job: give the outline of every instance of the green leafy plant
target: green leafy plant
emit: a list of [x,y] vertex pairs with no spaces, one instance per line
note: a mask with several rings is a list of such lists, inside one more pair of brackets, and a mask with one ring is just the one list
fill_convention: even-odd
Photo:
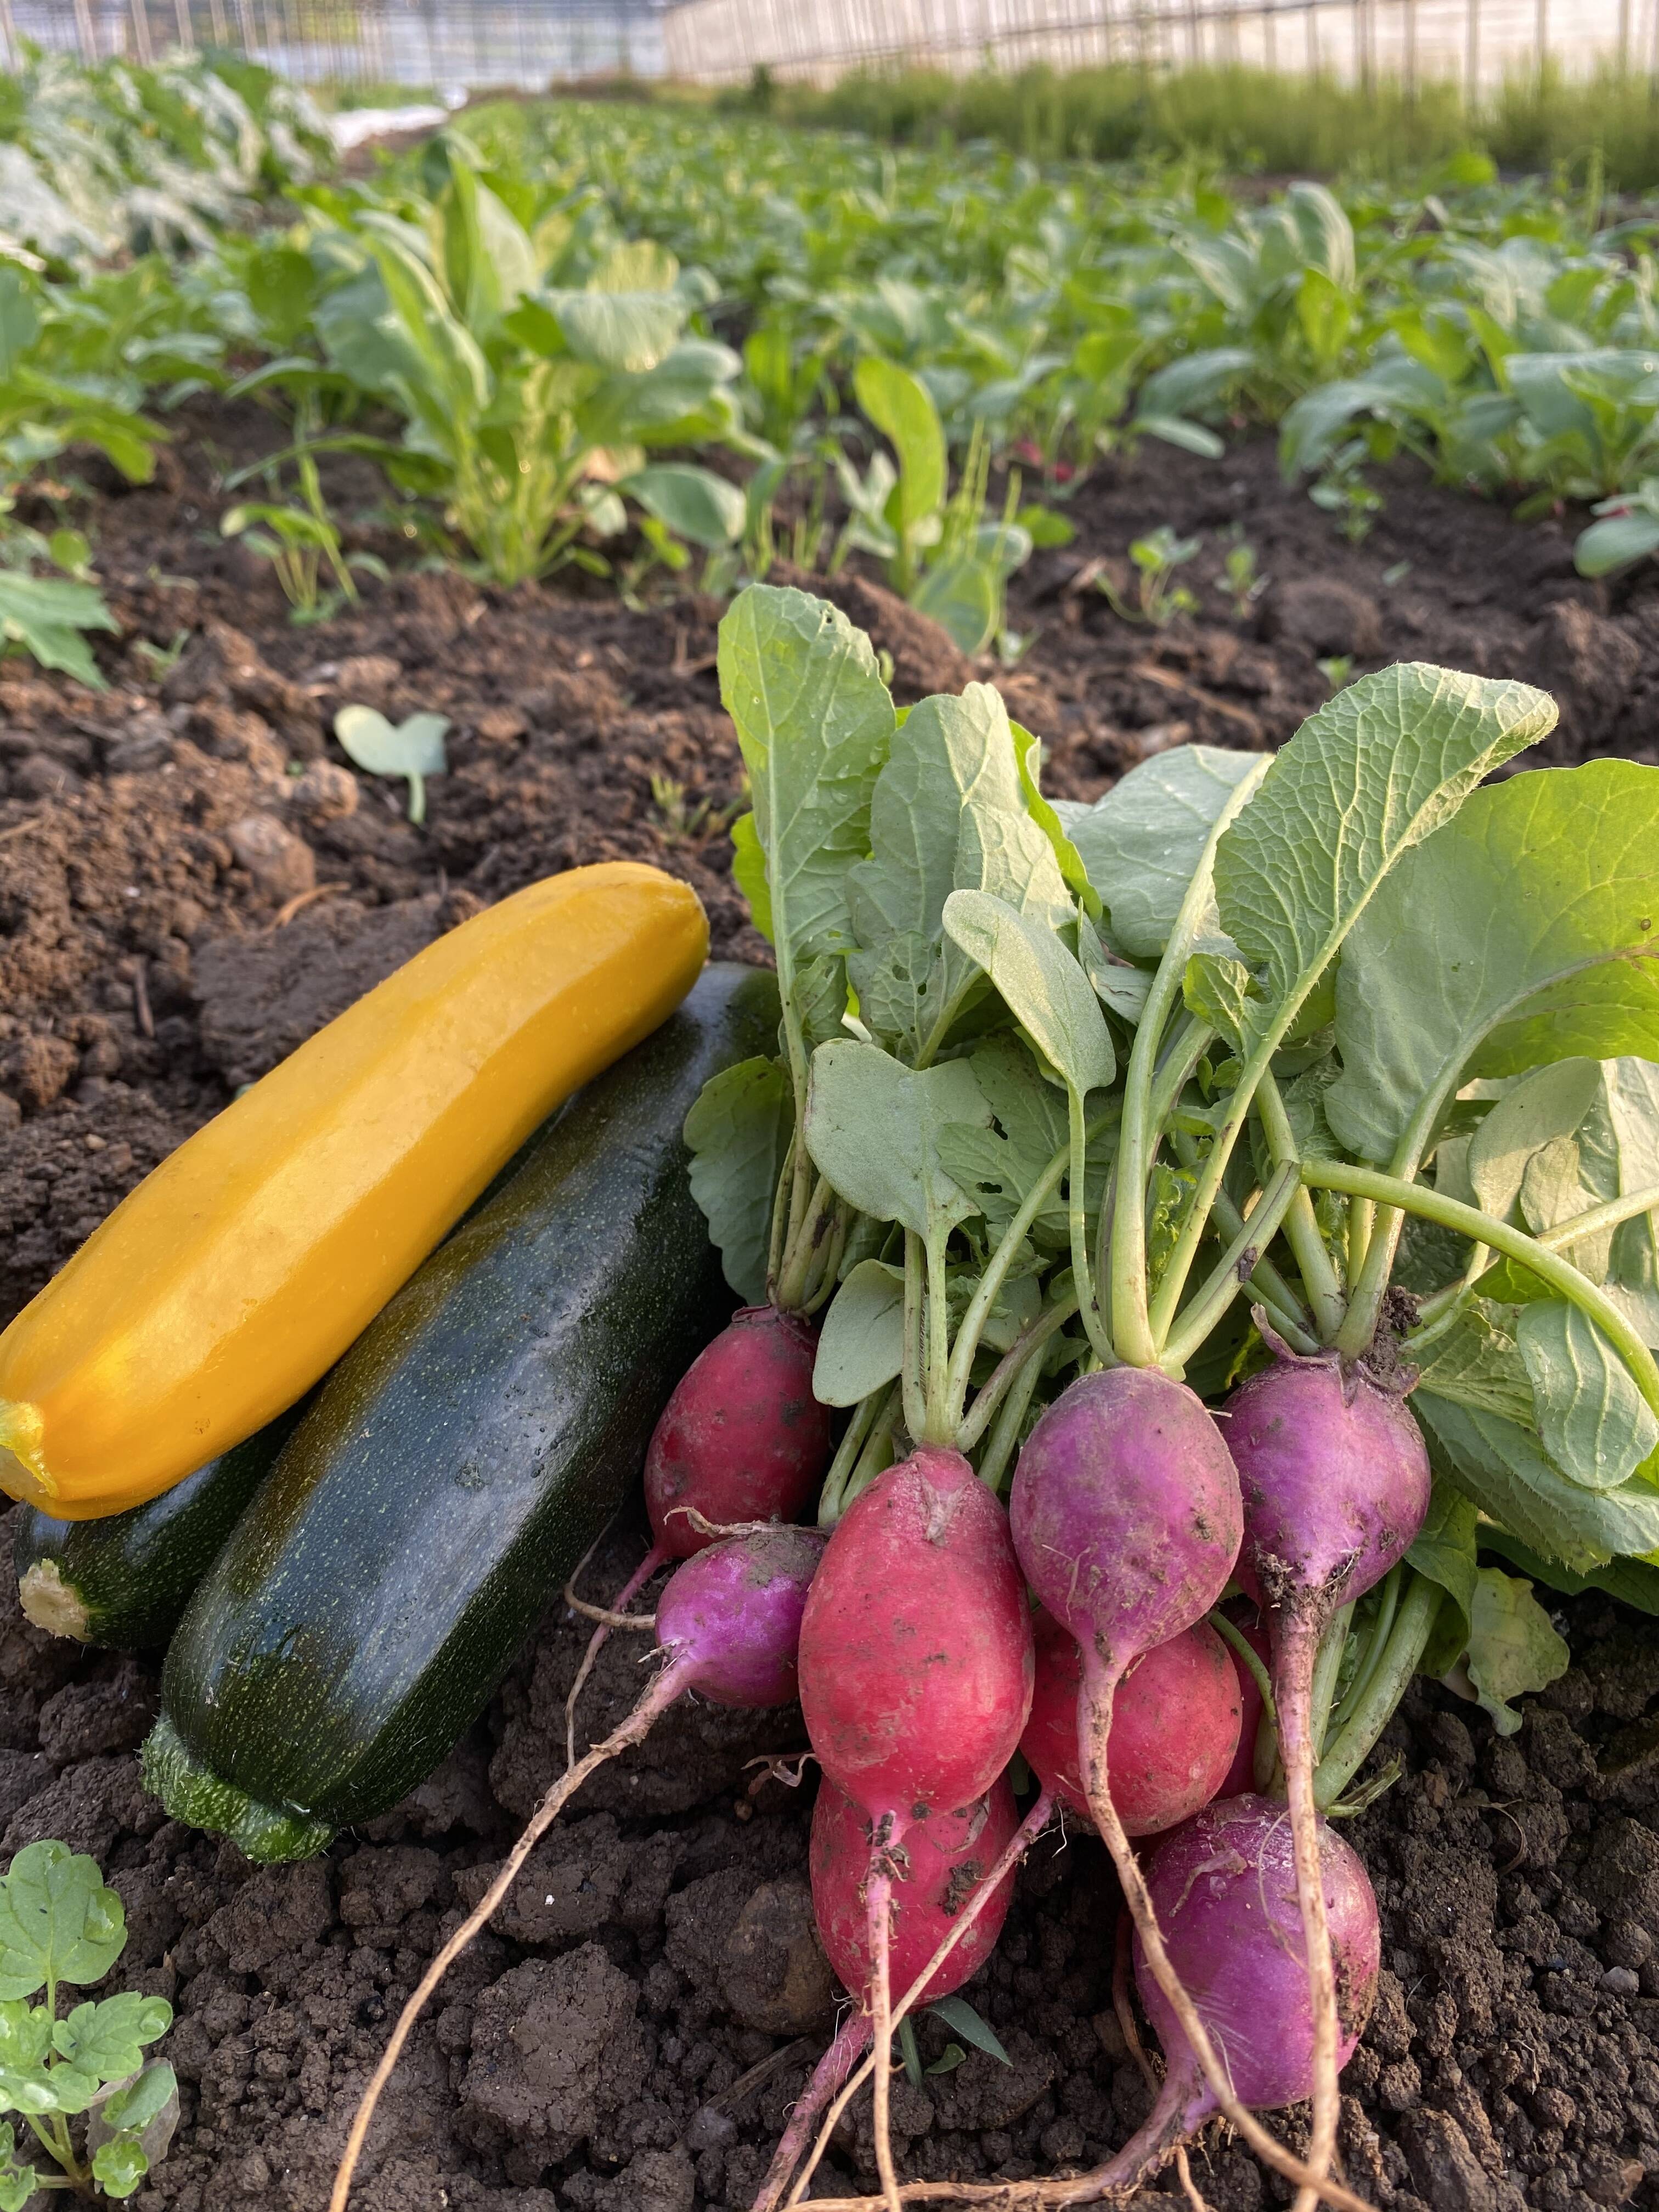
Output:
[[[0,2108],[20,2114],[23,2126],[0,2122],[0,2212],[20,2212],[37,2188],[131,2197],[164,2151],[178,2115],[173,2069],[163,2061],[145,2062],[143,2050],[166,2033],[173,2016],[167,2001],[131,1992],[78,2003],[59,2018],[58,1991],[97,1983],[111,1970],[127,1941],[123,1908],[93,1860],[55,1842],[38,1842],[17,1853],[0,1888]],[[44,2168],[33,2161],[42,2150],[52,2163]]]
[[1633,490],[1598,502],[1594,510],[1598,519],[1580,533],[1574,547],[1575,565],[1581,574],[1593,578],[1616,573],[1659,551],[1659,476],[1644,477]]
[[624,527],[628,497],[675,535],[712,548],[734,543],[744,526],[744,497],[732,484],[693,464],[647,465],[647,449],[740,437],[732,386],[739,362],[725,346],[687,334],[690,316],[708,296],[704,283],[648,240],[615,245],[581,269],[576,245],[556,226],[532,234],[469,162],[464,145],[451,137],[439,149],[443,176],[428,233],[374,204],[336,207],[335,263],[349,273],[321,297],[315,327],[330,367],[405,419],[400,445],[337,431],[321,441],[373,452],[405,489],[436,496],[487,574],[516,584],[581,554],[580,537],[613,538]]
[[335,735],[354,763],[373,775],[405,777],[409,787],[408,817],[416,825],[425,822],[425,778],[447,772],[444,738],[451,726],[447,717],[434,713],[416,713],[395,726],[379,710],[350,703],[338,709],[335,717]]
[[949,489],[949,461],[943,425],[932,396],[921,381],[896,362],[872,356],[859,362],[854,380],[861,408],[891,445],[897,465],[882,448],[875,452],[862,478],[842,452],[836,454],[837,474],[851,515],[837,548],[836,564],[855,546],[884,559],[892,586],[944,627],[964,652],[977,653],[1002,629],[1007,579],[1030,556],[1030,529],[1018,519],[1018,476],[1011,478],[1006,511],[1000,520],[986,520],[990,456],[988,434],[976,424],[955,492]]
[[1194,557],[1202,545],[1200,538],[1180,538],[1170,525],[1164,525],[1131,544],[1128,554],[1135,573],[1135,599],[1131,605],[1105,572],[1097,578],[1097,587],[1121,619],[1163,629],[1180,617],[1197,611],[1198,599],[1189,587],[1177,580],[1177,571]]

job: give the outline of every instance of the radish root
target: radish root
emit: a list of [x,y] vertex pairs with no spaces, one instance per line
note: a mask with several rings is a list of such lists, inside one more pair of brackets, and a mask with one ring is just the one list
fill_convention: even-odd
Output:
[[[1115,1936],[1113,1986],[1113,2007],[1123,2039],[1155,2101],[1163,2086],[1147,2054],[1135,2020],[1130,1994],[1132,1953],[1132,1924],[1127,1911],[1118,1916]],[[1186,2143],[1177,2141],[1174,2148],[1174,2163],[1184,2193],[1195,2212],[1210,2211],[1193,2178]]]
[[[1306,1954],[1312,2030],[1313,2127],[1306,2160],[1312,2178],[1328,2172],[1334,2152],[1340,2105],[1338,2062],[1340,2028],[1314,1787],[1310,1722],[1313,1670],[1318,1645],[1318,1633],[1286,1622],[1280,1644],[1276,1686],[1281,1754],[1285,1765],[1294,1858]],[[1311,2178],[1299,2190],[1293,2212],[1313,2212],[1317,2192]]]
[[902,2212],[890,2141],[890,2113],[892,2034],[890,1968],[894,1853],[898,1850],[896,1825],[889,1815],[878,1821],[866,1892],[868,1938],[872,1966],[872,2024],[874,2076],[872,2120],[875,2154],[884,2202],[890,2212]]
[[818,2063],[810,2081],[793,2111],[751,2212],[776,2212],[798,2162],[806,2151],[815,2121],[840,2087],[871,2039],[869,2016],[855,2011],[848,2014]]
[[680,1693],[685,1668],[672,1661],[653,1681],[629,1717],[607,1738],[554,1782],[483,1896],[438,1952],[403,2009],[356,2112],[331,2195],[329,2212],[345,2212],[354,2174],[380,2098],[420,2016],[454,1960],[465,1951],[506,1898],[530,1853],[573,1795],[599,1767],[642,1740],[656,1720]]
[[627,1616],[626,1607],[671,1556],[661,1544],[654,1542],[639,1566],[617,1595],[613,1608],[605,1611],[592,1609],[574,1595],[573,1585],[582,1567],[579,1566],[565,1588],[564,1596],[577,1612],[599,1620],[565,1703],[567,1771],[576,1765],[575,1743],[576,1715],[579,1699],[612,1627],[653,1626],[654,1616]]
[[[1006,1846],[963,1905],[955,1923],[890,2015],[890,2033],[909,2014],[957,1945],[966,1936],[1011,1871],[1018,1865],[1048,1825],[1053,1808],[1053,1794],[1044,1787]],[[873,2050],[842,2089],[823,2119],[810,2159],[787,2200],[790,2207],[800,2203],[846,2106],[875,2068]]]

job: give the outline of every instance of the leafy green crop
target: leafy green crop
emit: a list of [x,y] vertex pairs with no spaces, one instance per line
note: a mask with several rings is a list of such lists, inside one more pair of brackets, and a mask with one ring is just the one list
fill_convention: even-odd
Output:
[[[57,2002],[59,1988],[96,1984],[111,1970],[126,1942],[124,1911],[116,1892],[104,1886],[95,1862],[55,1842],[38,1842],[18,1852],[0,1887],[0,2111],[17,2113],[23,2123],[0,2122],[0,2212],[20,2212],[37,2188],[88,2190],[123,2199],[135,2193],[169,2142],[179,2113],[173,2070],[165,2061],[144,2061],[144,2047],[166,2033],[173,2016],[167,2001],[131,1992],[76,2004],[60,2018]],[[52,2163],[44,2170],[31,2161],[43,2150]]]

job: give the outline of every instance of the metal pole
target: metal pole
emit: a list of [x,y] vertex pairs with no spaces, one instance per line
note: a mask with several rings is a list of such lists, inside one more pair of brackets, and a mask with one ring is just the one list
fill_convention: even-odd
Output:
[[1548,23],[1548,0],[1536,0],[1536,55],[1538,72],[1541,82],[1547,61]]
[[194,52],[194,40],[188,0],[173,0],[178,42],[182,52],[188,55]]
[[1631,21],[1631,0],[1620,0],[1618,40],[1618,65],[1621,74],[1627,72],[1629,65],[1629,52]]
[[1467,0],[1468,11],[1465,92],[1466,106],[1471,112],[1478,107],[1480,100],[1480,0]]
[[1305,22],[1307,71],[1310,76],[1317,76],[1320,71],[1320,55],[1315,0],[1309,0],[1304,18]]
[[77,34],[83,60],[89,66],[96,64],[97,53],[95,35],[90,11],[89,0],[75,0],[75,13]]
[[7,66],[16,67],[19,62],[20,52],[12,7],[10,0],[0,0],[0,38],[3,38]]
[[210,25],[212,40],[216,47],[224,49],[229,45],[222,0],[210,0]]
[[1418,56],[1416,0],[1404,0],[1404,76],[1407,97],[1409,102],[1415,103],[1418,88]]

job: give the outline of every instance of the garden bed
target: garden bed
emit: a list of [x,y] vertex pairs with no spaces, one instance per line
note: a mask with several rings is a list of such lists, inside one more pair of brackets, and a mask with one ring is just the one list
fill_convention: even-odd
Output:
[[[0,683],[0,1313],[7,1319],[147,1170],[246,1083],[443,927],[541,873],[604,857],[648,858],[690,880],[708,905],[717,952],[761,955],[728,874],[739,766],[714,676],[715,604],[686,598],[631,612],[600,587],[495,592],[447,574],[401,572],[332,623],[295,629],[266,564],[219,537],[211,472],[253,452],[266,424],[249,410],[189,421],[152,489],[98,496],[88,527],[123,633],[98,696],[9,661]],[[368,2212],[485,2204],[507,2212],[673,2212],[747,2203],[830,2017],[804,1879],[809,1800],[746,1762],[801,1743],[799,1718],[688,1709],[592,1785],[447,1989],[384,2103],[356,2201]],[[1415,1692],[1389,1731],[1407,1771],[1352,1831],[1378,1887],[1387,1972],[1373,2028],[1347,2075],[1347,2172],[1379,2206],[1582,2208],[1654,2200],[1659,2156],[1659,1655],[1632,1617],[1591,1599],[1565,1612],[1577,1662],[1508,1742],[1449,1693]],[[1084,797],[1147,752],[1190,738],[1253,749],[1280,743],[1328,693],[1335,670],[1417,657],[1545,684],[1564,709],[1548,757],[1656,757],[1659,600],[1640,577],[1615,599],[1573,575],[1571,526],[1532,526],[1395,476],[1386,514],[1357,549],[1278,477],[1261,441],[1214,465],[1157,447],[1079,493],[1076,541],[1016,578],[1010,621],[1033,641],[1013,672],[972,665],[897,600],[853,578],[829,587],[888,654],[901,700],[987,675],[1048,745],[1048,787]],[[0,1613],[0,1858],[43,1834],[99,1855],[128,1905],[128,1980],[173,1998],[186,2125],[140,2205],[321,2207],[360,2083],[449,1915],[471,1900],[560,1759],[562,1700],[582,1639],[558,1607],[475,1735],[409,1805],[308,1865],[255,1873],[234,1850],[162,1820],[131,1755],[154,1705],[154,1670],[57,1644]],[[1099,1846],[1076,1835],[1038,1847],[998,1953],[970,1994],[1010,2050],[895,2093],[895,2130],[916,2173],[1021,2175],[1094,2160],[1130,2132],[1148,2098],[1112,2013],[1114,1887]],[[423,830],[404,819],[402,784],[355,775],[325,734],[346,702],[450,717],[449,771],[431,782]],[[1205,542],[1184,570],[1200,611],[1162,629],[1124,623],[1095,586],[1099,562],[1122,589],[1128,540],[1162,522]],[[1250,2158],[1210,2142],[1193,2170],[1218,2212],[1284,2198]],[[595,1736],[633,1701],[638,1654],[611,1645],[585,1723]],[[1266,590],[1236,612],[1221,578],[1234,526],[1252,544]],[[839,2145],[819,2193],[870,2180],[866,2132]],[[594,1569],[599,1587],[629,1564],[629,1534]]]

